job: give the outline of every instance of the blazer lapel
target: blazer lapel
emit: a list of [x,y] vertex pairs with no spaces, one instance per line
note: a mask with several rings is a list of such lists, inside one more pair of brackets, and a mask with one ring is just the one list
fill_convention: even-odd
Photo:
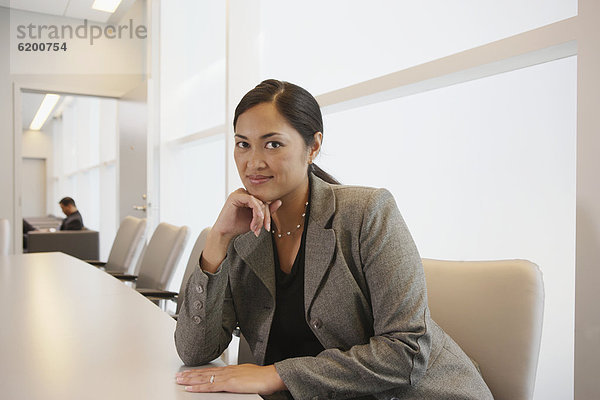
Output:
[[[310,212],[306,238],[304,300],[306,312],[308,312],[322,280],[328,270],[335,251],[336,238],[334,230],[327,227],[328,223],[335,211],[335,196],[332,188],[325,182],[311,174],[311,189]],[[258,238],[250,231],[235,238],[234,247],[237,253],[264,285],[275,300],[276,286],[271,233],[263,229]]]
[[262,282],[268,290],[274,300],[275,299],[276,289],[274,258],[271,237],[271,233],[262,229],[259,237],[255,237],[252,232],[248,232],[239,236],[235,239],[234,246],[237,253],[244,261],[253,272]]
[[311,188],[310,215],[307,229],[305,259],[305,283],[304,294],[305,312],[308,314],[310,307],[322,280],[328,270],[335,251],[336,238],[334,230],[327,227],[328,223],[335,211],[335,196],[332,188],[325,182],[311,174]]

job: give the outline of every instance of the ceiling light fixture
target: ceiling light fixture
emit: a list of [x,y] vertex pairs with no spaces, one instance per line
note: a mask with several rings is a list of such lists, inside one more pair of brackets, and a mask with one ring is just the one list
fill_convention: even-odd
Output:
[[46,94],[43,100],[30,125],[29,130],[40,130],[48,118],[53,109],[58,101],[60,96],[56,94]]
[[92,6],[93,9],[106,12],[113,13],[114,13],[116,9],[117,9],[121,2],[121,0],[95,0]]

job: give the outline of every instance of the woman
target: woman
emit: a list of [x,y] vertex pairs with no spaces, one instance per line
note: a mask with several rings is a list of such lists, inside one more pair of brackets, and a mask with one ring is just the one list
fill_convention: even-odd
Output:
[[189,280],[175,335],[177,350],[185,365],[200,365],[215,359],[229,344],[233,329],[238,325],[248,341],[257,365],[251,364],[186,371],[177,374],[177,382],[196,392],[222,391],[267,394],[282,391],[295,399],[375,397],[381,399],[492,399],[491,395],[473,363],[429,316],[424,276],[420,257],[391,194],[386,190],[341,185],[313,164],[323,141],[322,119],[318,103],[306,90],[286,82],[267,80],[246,94],[236,109],[234,120],[236,165],[245,189],[238,189],[229,196],[208,237],[199,266]]

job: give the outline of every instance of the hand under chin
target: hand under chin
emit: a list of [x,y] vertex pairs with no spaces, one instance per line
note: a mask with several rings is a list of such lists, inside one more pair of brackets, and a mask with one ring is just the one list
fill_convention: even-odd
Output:
[[251,195],[262,202],[266,204],[270,204],[274,201],[278,199],[275,198],[271,198],[268,194],[265,194],[257,193],[253,191],[246,188],[247,193]]

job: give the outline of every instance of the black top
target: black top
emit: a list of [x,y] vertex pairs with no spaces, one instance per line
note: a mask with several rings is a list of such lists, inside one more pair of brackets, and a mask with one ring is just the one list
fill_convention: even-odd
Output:
[[62,223],[60,227],[60,230],[79,230],[83,229],[83,224],[81,215],[79,211],[75,211],[75,212],[71,214],[64,219],[63,219]]
[[305,318],[304,295],[304,275],[306,235],[309,211],[307,207],[300,247],[289,275],[281,271],[274,235],[273,242],[276,283],[276,309],[271,327],[265,359],[265,366],[288,358],[306,356],[317,356],[324,348],[309,327]]

